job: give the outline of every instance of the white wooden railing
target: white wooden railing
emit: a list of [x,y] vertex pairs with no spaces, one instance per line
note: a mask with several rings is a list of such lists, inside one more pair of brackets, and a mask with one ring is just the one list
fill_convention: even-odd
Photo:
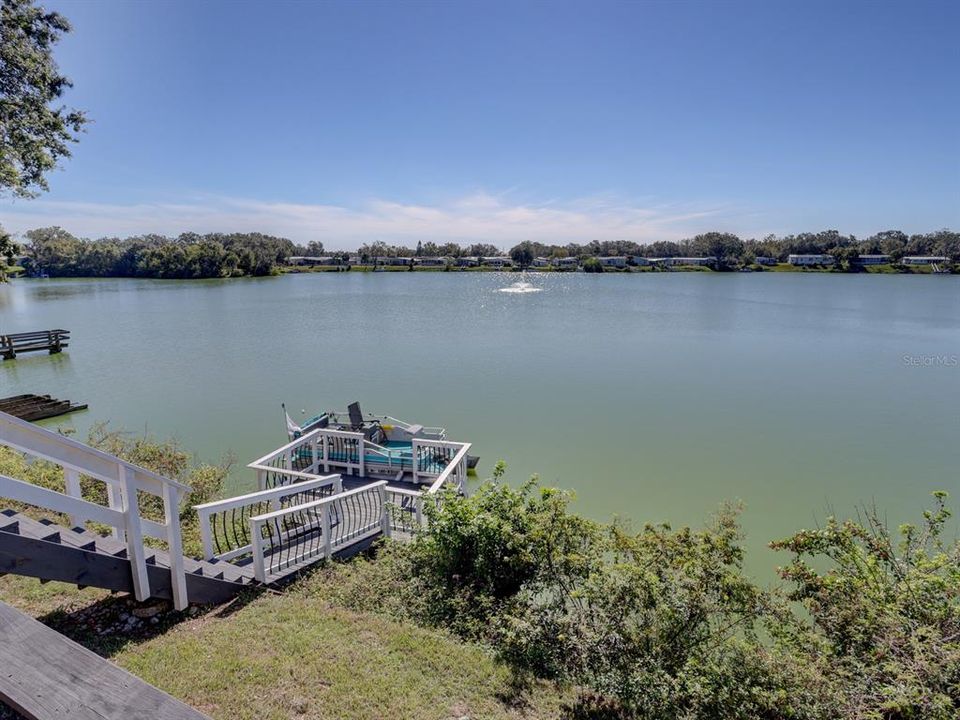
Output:
[[366,439],[362,432],[357,432],[319,428],[309,432],[249,464],[249,468],[256,472],[258,489],[267,489],[287,482],[299,472],[305,477],[314,477],[321,473],[341,472],[364,477],[371,472],[412,473],[414,482],[420,482],[443,478],[441,485],[452,479],[461,490],[465,489],[467,473],[466,457],[471,444],[440,440],[413,438],[410,454],[404,453],[395,448],[386,448]]
[[250,528],[250,518],[271,511],[281,510],[284,506],[299,505],[323,496],[342,492],[342,481],[340,475],[314,476],[304,473],[285,471],[286,475],[294,481],[271,488],[195,506],[198,516],[205,560],[232,560],[252,552]]
[[[323,428],[317,428],[247,465],[256,472],[260,491],[244,497],[251,502],[262,502],[274,488],[280,488],[281,497],[290,497],[298,486],[319,478],[315,473],[337,471],[364,476],[374,468],[412,474],[415,483],[432,482],[428,489],[410,489],[390,487],[383,481],[321,499],[274,508],[261,514],[249,513],[249,542],[239,543],[222,557],[228,560],[248,551],[252,554],[255,575],[261,582],[309,559],[330,557],[334,551],[380,532],[389,535],[393,530],[411,535],[425,524],[424,502],[439,502],[441,488],[449,487],[462,494],[467,493],[467,456],[472,444],[433,439],[413,438],[410,454],[401,458],[389,449],[366,440],[363,433]],[[209,527],[209,521],[202,518],[201,527]],[[205,545],[205,552],[216,550]]]
[[309,432],[247,465],[256,472],[258,488],[265,489],[284,483],[293,471],[315,476],[321,472],[342,471],[348,474],[365,475],[365,439],[363,433],[320,428]]
[[422,478],[435,478],[430,489],[431,494],[435,493],[448,482],[452,482],[460,492],[466,492],[467,474],[467,456],[472,444],[446,441],[415,439],[413,443],[414,468],[413,472],[414,482],[419,483]]
[[[85,444],[0,412],[0,444],[13,448],[30,457],[52,462],[64,470],[65,494],[0,475],[0,496],[68,515],[71,523],[78,526],[88,521],[99,522],[111,527],[115,537],[126,542],[133,580],[134,594],[141,602],[151,595],[143,541],[144,535],[167,541],[170,560],[171,584],[175,608],[184,609],[188,603],[179,515],[180,503],[190,487]],[[137,495],[138,491],[161,497],[165,521],[157,522],[141,516]],[[82,499],[80,480],[82,475],[106,484],[108,505],[104,506]]]
[[254,571],[257,580],[265,583],[272,576],[300,565],[309,560],[329,558],[338,550],[379,534],[390,535],[391,527],[387,513],[386,480],[325,498],[251,517],[250,521]]

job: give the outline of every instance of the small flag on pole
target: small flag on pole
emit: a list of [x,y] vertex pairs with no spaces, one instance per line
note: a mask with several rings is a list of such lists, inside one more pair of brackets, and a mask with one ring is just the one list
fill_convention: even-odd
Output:
[[284,403],[282,406],[284,412],[288,435],[290,440],[292,440],[297,437],[302,433],[301,427],[294,422],[287,412]]

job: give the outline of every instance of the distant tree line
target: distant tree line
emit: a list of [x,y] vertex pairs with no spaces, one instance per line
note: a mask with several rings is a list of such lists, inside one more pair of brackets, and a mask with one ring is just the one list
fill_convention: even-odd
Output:
[[185,233],[173,238],[157,235],[145,235],[127,238],[79,239],[60,227],[33,229],[26,233],[25,255],[22,264],[27,273],[35,275],[45,273],[52,277],[129,277],[187,279],[269,275],[277,273],[288,257],[296,253],[297,247],[289,240],[259,233],[215,233],[207,234]]
[[[22,265],[29,274],[75,277],[213,278],[277,274],[292,256],[331,257],[335,262],[347,264],[352,256],[366,263],[380,257],[487,257],[505,254],[496,245],[419,242],[415,248],[378,242],[364,244],[356,251],[327,251],[319,240],[299,246],[288,239],[257,233],[184,233],[174,238],[158,235],[145,235],[126,238],[79,239],[58,226],[27,231]],[[716,257],[720,268],[730,269],[752,264],[757,257],[768,257],[784,263],[790,254],[828,254],[835,258],[837,267],[852,269],[859,254],[888,254],[894,263],[908,255],[946,256],[951,263],[960,263],[960,233],[945,229],[930,233],[909,235],[899,230],[882,231],[863,240],[831,230],[783,236],[769,235],[761,239],[743,239],[732,233],[709,232],[679,241],[664,241],[642,244],[631,241],[594,241],[584,244],[553,245],[530,241],[521,242],[507,251],[517,266],[526,267],[539,257],[551,259],[577,257],[585,269],[602,269],[592,258],[607,256],[674,257]],[[15,247],[9,237],[4,250]]]
[[784,263],[790,254],[830,254],[840,264],[848,264],[860,254],[888,254],[895,263],[905,256],[916,255],[946,256],[954,263],[960,262],[960,233],[945,229],[930,233],[909,235],[899,230],[882,231],[863,240],[831,230],[783,236],[769,235],[761,239],[742,239],[733,233],[709,232],[679,241],[659,241],[643,245],[630,241],[594,241],[584,244],[548,245],[528,240],[510,249],[510,256],[521,265],[529,264],[536,257],[553,258],[577,257],[583,259],[606,256],[677,257],[716,257],[721,267],[734,267],[752,264],[756,257],[769,257]]

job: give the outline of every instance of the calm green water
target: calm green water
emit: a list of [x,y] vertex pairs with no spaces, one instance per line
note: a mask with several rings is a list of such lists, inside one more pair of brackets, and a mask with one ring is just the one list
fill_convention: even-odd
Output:
[[[743,499],[753,569],[771,568],[776,559],[760,550],[768,540],[864,502],[876,502],[894,523],[913,518],[933,488],[958,491],[960,366],[938,365],[929,357],[960,355],[960,283],[956,277],[794,274],[539,275],[529,278],[542,292],[523,294],[500,293],[517,275],[466,273],[345,273],[210,282],[32,280],[0,286],[0,333],[60,327],[73,330],[74,342],[63,356],[29,355],[0,366],[0,396],[24,392],[47,393],[89,403],[91,409],[64,422],[84,431],[94,419],[176,437],[206,460],[231,452],[242,465],[284,442],[281,400],[298,416],[360,400],[366,410],[448,428],[451,438],[475,442],[483,477],[497,458],[505,458],[514,481],[538,472],[545,481],[577,490],[579,510],[601,519],[619,513],[637,520],[698,524],[724,499]],[[235,486],[250,486],[253,477],[237,471]]]

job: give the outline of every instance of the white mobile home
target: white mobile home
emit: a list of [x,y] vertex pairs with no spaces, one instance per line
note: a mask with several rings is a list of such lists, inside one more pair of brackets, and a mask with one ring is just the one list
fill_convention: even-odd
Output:
[[411,264],[411,258],[405,257],[392,257],[380,256],[375,259],[377,264],[391,266],[407,266]]
[[716,257],[709,256],[707,257],[672,257],[663,259],[664,264],[668,266],[711,266],[715,265],[717,261]]
[[502,256],[495,256],[491,257],[483,257],[482,262],[483,266],[488,266],[500,268],[509,267],[513,267],[513,262],[510,257]]
[[889,264],[891,260],[890,255],[882,254],[868,254],[864,255],[858,255],[857,263],[864,266],[873,265],[880,265]]
[[605,256],[603,257],[598,257],[597,259],[603,267],[610,267],[623,268],[627,266],[627,256]]
[[302,266],[331,265],[335,264],[333,258],[329,256],[292,256],[287,259],[288,264],[293,265]]
[[949,262],[947,256],[907,256],[902,259],[902,263],[905,265],[913,265],[917,266],[930,265]]
[[790,254],[788,257],[788,264],[796,266],[806,266],[833,265],[835,262],[834,256],[827,254]]

